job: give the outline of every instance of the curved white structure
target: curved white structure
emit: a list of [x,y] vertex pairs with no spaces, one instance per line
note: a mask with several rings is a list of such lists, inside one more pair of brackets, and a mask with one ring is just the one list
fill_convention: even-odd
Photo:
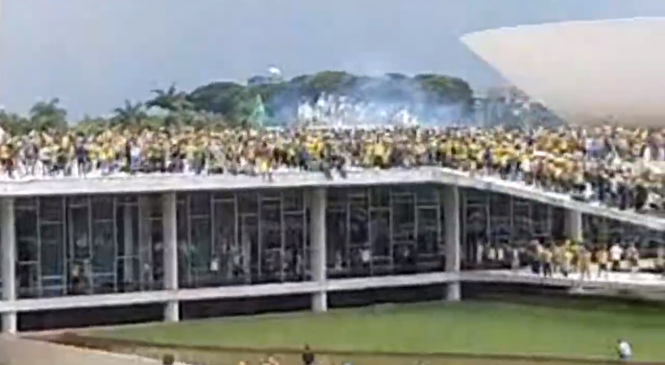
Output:
[[461,39],[471,50],[497,70],[508,80],[533,98],[544,100],[548,107],[571,122],[583,124],[609,121],[614,124],[649,126],[665,126],[665,101],[662,96],[665,86],[665,51],[660,45],[665,37],[665,18],[637,18],[614,20],[568,22],[495,29],[468,34]]

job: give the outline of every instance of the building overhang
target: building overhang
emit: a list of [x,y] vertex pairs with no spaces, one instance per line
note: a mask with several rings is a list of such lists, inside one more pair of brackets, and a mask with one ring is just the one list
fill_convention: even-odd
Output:
[[328,187],[332,188],[351,187],[359,188],[380,185],[426,184],[450,185],[509,195],[519,198],[531,200],[576,211],[659,230],[665,230],[665,219],[629,211],[606,207],[572,199],[569,195],[549,192],[517,182],[507,181],[487,176],[480,176],[446,168],[434,167],[424,167],[416,169],[368,170],[353,170],[348,172],[346,180],[339,177],[328,179],[321,173],[295,172],[276,172],[272,181],[256,177],[241,175],[158,175],[140,175],[123,177],[42,179],[43,180],[0,182],[0,197],[68,196],[81,195],[152,194],[170,192],[219,191],[233,191],[263,189],[283,189]]

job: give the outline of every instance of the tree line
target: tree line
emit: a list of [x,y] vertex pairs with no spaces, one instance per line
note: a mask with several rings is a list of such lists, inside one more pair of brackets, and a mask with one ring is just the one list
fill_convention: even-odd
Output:
[[[434,74],[421,74],[413,76],[391,73],[380,77],[360,76],[341,71],[324,71],[315,74],[298,76],[288,80],[275,76],[253,76],[244,84],[224,81],[208,83],[189,92],[178,89],[175,84],[166,89],[152,90],[152,97],[144,101],[127,100],[107,117],[85,117],[81,120],[72,120],[58,98],[35,103],[26,116],[0,110],[0,126],[9,133],[20,134],[35,130],[61,130],[72,128],[85,132],[96,131],[115,126],[144,128],[148,127],[181,126],[205,127],[209,126],[242,127],[258,123],[255,118],[258,109],[271,124],[285,124],[296,116],[298,105],[304,101],[314,101],[322,95],[343,95],[358,101],[381,101],[385,103],[458,106],[469,116],[478,114],[475,109],[479,104],[470,85],[464,80],[456,77]],[[503,102],[498,97],[494,104]]]

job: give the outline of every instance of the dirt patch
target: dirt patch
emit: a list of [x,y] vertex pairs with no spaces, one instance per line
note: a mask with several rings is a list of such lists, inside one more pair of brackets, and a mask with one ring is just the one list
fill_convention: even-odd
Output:
[[[179,361],[192,364],[219,365],[234,365],[242,361],[251,364],[260,364],[269,357],[276,359],[279,364],[286,365],[302,364],[300,351],[296,349],[264,349],[199,346],[188,346],[172,344],[156,344],[147,342],[100,338],[67,333],[49,336],[48,340],[57,343],[121,353],[138,355],[158,359],[167,354],[174,354]],[[340,365],[344,364],[363,365],[531,365],[538,364],[561,365],[591,365],[618,364],[622,362],[606,359],[582,359],[539,356],[457,354],[435,353],[424,354],[416,353],[364,352],[328,351],[317,349],[317,365]],[[643,365],[665,365],[665,362],[638,362]]]

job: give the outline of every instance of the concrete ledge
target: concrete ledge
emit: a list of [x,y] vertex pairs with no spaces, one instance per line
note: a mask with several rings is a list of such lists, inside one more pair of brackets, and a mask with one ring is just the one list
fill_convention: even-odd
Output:
[[583,281],[563,278],[545,278],[533,275],[521,275],[506,271],[464,271],[458,273],[446,272],[378,277],[329,280],[323,283],[310,282],[252,285],[194,289],[184,289],[169,291],[158,291],[78,296],[69,296],[54,298],[32,299],[24,299],[13,301],[0,301],[0,313],[97,307],[131,306],[140,304],[193,301],[222,299],[277,296],[299,294],[312,294],[324,292],[354,291],[372,289],[466,282],[497,283],[508,283],[591,289],[649,290],[660,291],[665,290],[665,280],[624,280],[620,281],[592,280]]
[[320,186],[335,187],[359,187],[377,185],[420,184],[434,184],[451,185],[506,194],[564,208],[650,228],[656,230],[665,230],[665,219],[574,200],[568,195],[542,191],[534,187],[515,182],[506,181],[492,177],[473,176],[456,170],[433,167],[424,167],[416,169],[366,170],[349,172],[347,179],[336,178],[327,180],[321,173],[308,173],[294,172],[276,173],[272,182],[265,181],[260,177],[221,175],[195,176],[161,174],[126,177],[98,178],[85,179],[77,178],[7,182],[0,183],[0,196],[24,197],[64,195],[159,193],[170,191],[198,191],[293,188],[304,188]]

